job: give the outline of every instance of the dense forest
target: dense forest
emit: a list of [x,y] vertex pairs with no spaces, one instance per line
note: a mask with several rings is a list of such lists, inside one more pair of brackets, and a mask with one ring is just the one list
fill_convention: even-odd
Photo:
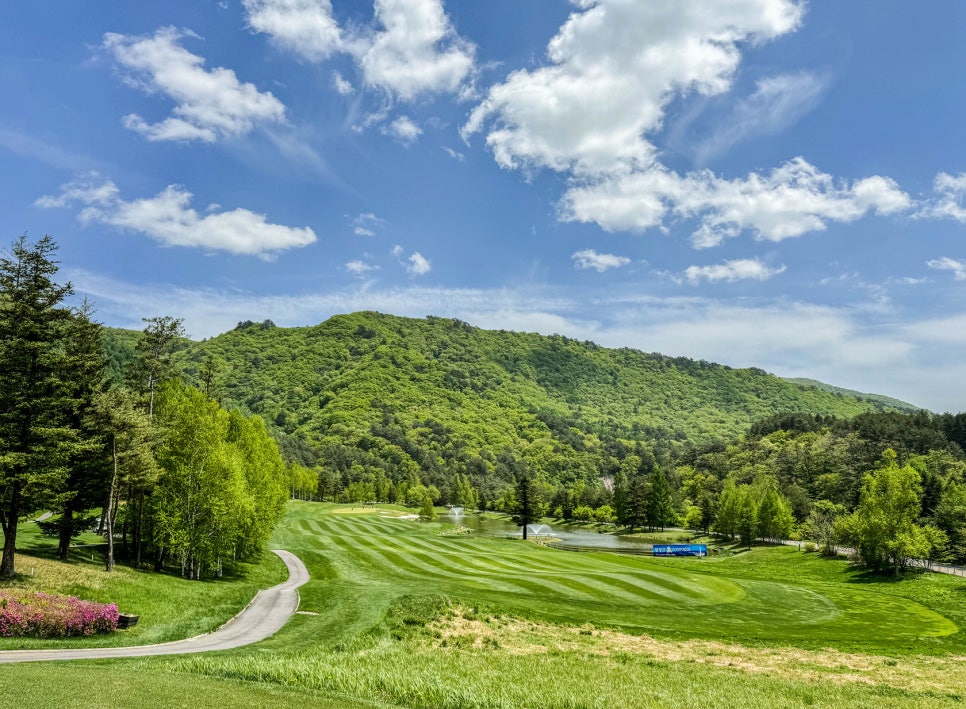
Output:
[[[422,321],[367,312],[335,317],[313,328],[279,328],[270,323],[243,322],[231,331],[204,342],[182,340],[178,360],[189,382],[212,392],[226,407],[261,416],[272,427],[288,459],[321,470],[321,494],[336,498],[352,483],[369,482],[381,493],[388,484],[410,481],[437,488],[441,503],[452,503],[457,475],[469,478],[481,499],[490,502],[500,495],[520,465],[550,484],[584,482],[593,486],[612,476],[631,452],[667,467],[690,446],[740,434],[754,421],[781,411],[847,417],[883,408],[882,403],[787,382],[757,369],[738,370],[706,362],[623,349],[613,350],[559,336],[485,331],[454,320],[430,317]],[[129,366],[137,336],[129,331],[108,330],[105,345],[114,372]]]
[[[826,524],[825,545],[860,542],[859,516],[873,483],[905,475],[914,505],[905,507],[903,533],[914,537],[904,551],[924,557],[963,559],[965,511],[963,448],[966,443],[966,417],[935,415],[888,397],[853,392],[808,381],[786,381],[757,369],[734,369],[713,363],[600,346],[563,337],[478,329],[458,320],[440,318],[412,319],[365,312],[336,316],[313,328],[279,328],[269,321],[239,323],[235,329],[204,342],[180,341],[177,359],[185,378],[228,408],[264,417],[289,462],[318,476],[316,495],[342,501],[390,501],[421,508],[427,501],[519,513],[518,497],[523,489],[535,514],[657,528],[677,524],[714,530],[745,541],[809,534]],[[104,342],[114,370],[122,372],[138,339],[134,333],[109,329]],[[308,495],[316,480],[303,474],[290,492]]]

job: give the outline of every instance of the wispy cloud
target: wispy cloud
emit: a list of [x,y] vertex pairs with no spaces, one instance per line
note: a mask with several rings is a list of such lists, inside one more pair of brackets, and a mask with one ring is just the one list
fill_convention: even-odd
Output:
[[283,250],[305,246],[316,241],[316,235],[310,227],[296,228],[269,223],[264,215],[241,208],[223,212],[214,204],[203,217],[191,206],[192,194],[179,185],[170,185],[154,197],[129,201],[121,199],[119,190],[113,182],[92,174],[63,185],[59,194],[41,196],[34,204],[44,208],[64,208],[79,207],[78,218],[84,223],[98,223],[142,233],[167,246],[182,246],[269,258]]
[[599,253],[592,249],[586,249],[574,253],[571,258],[573,259],[575,268],[585,270],[592,269],[598,272],[603,272],[609,269],[621,267],[630,263],[630,259],[626,257],[603,253]]
[[818,105],[830,82],[829,76],[807,72],[769,76],[758,81],[752,94],[737,101],[730,110],[719,116],[712,125],[710,135],[696,140],[687,130],[698,115],[691,114],[682,124],[673,126],[669,143],[676,148],[690,153],[698,164],[703,164],[725,153],[738,143],[749,138],[780,133],[795,123]]
[[196,337],[207,337],[232,328],[237,321],[269,319],[286,326],[315,324],[337,313],[372,310],[420,318],[429,313],[461,319],[485,328],[557,333],[614,347],[629,347],[739,366],[756,366],[784,376],[806,376],[851,388],[896,396],[938,410],[960,410],[966,390],[949,382],[966,380],[966,368],[959,355],[966,331],[966,313],[952,312],[941,321],[903,317],[875,309],[875,305],[829,306],[787,299],[715,299],[703,297],[657,297],[607,289],[577,292],[557,288],[477,289],[410,287],[375,289],[368,280],[357,289],[259,296],[247,291],[125,283],[80,270],[67,273],[79,293],[91,296],[109,324],[139,328],[141,316],[169,314],[185,317],[189,332]]
[[931,260],[927,262],[927,267],[937,270],[945,270],[952,271],[955,281],[966,280],[966,261],[957,260],[947,257]]
[[684,275],[690,283],[696,284],[703,279],[713,283],[721,281],[734,282],[741,280],[753,280],[764,281],[782,273],[786,270],[784,265],[774,268],[770,267],[756,259],[740,259],[727,261],[725,263],[707,266],[691,266],[686,269]]

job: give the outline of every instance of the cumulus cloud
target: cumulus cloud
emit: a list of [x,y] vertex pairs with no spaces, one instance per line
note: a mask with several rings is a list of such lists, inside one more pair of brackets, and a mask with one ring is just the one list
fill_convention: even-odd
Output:
[[[827,228],[830,222],[851,222],[867,214],[893,214],[910,208],[911,200],[892,179],[877,175],[848,182],[824,173],[799,157],[773,169],[731,179],[705,171],[680,174],[663,165],[653,139],[664,126],[666,107],[674,98],[690,94],[716,96],[730,90],[746,44],[771,40],[798,28],[805,4],[789,0],[733,0],[717,3],[694,0],[650,4],[631,0],[573,0],[578,7],[547,46],[547,64],[534,70],[518,69],[488,91],[462,128],[464,139],[481,132],[497,163],[505,168],[529,171],[543,167],[568,174],[572,183],[558,205],[561,220],[595,223],[608,231],[638,231],[665,226],[668,219],[697,220],[691,241],[700,249],[749,230],[756,238],[776,241]],[[753,132],[779,130],[817,102],[825,80],[803,72],[762,79],[751,97],[737,104],[732,128],[716,137],[716,150]]]
[[431,270],[431,265],[429,261],[418,252],[415,252],[408,257],[407,271],[413,275],[424,275]]
[[376,19],[383,29],[375,34],[370,44],[356,55],[366,84],[383,90],[403,100],[411,100],[424,93],[456,92],[474,68],[475,47],[457,34],[444,11],[441,0],[376,0],[374,8]]
[[417,140],[422,133],[422,129],[407,116],[399,116],[388,125],[382,128],[383,134],[394,138],[404,145],[408,146]]
[[700,224],[691,237],[696,249],[714,246],[749,229],[758,239],[778,241],[827,228],[828,221],[851,222],[869,213],[892,214],[909,208],[911,200],[892,179],[876,176],[849,183],[822,172],[801,158],[796,158],[766,174],[752,173],[743,178],[730,180],[721,178],[706,170],[681,176],[662,167],[610,176],[568,190],[561,201],[560,214],[565,221],[595,222],[607,231],[640,231],[663,224],[669,213],[685,218],[697,218]]
[[462,132],[467,136],[490,126],[486,140],[501,167],[515,168],[532,166],[594,174],[616,168],[645,165],[654,161],[654,147],[644,136],[662,126],[665,106],[678,94],[694,91],[712,96],[728,89],[741,57],[739,43],[771,39],[795,29],[801,19],[802,7],[788,0],[734,0],[718,3],[689,0],[648,4],[634,0],[580,0],[574,3],[584,11],[573,13],[547,47],[548,65],[531,71],[522,69],[512,72],[504,82],[491,88],[482,103],[474,109]]
[[[426,94],[465,92],[475,69],[475,46],[458,34],[444,10],[442,0],[374,0],[374,27],[343,31],[334,18],[331,0],[244,0],[249,24],[255,31],[269,34],[275,42],[309,61],[320,62],[337,53],[347,53],[356,61],[365,85],[384,92],[397,99],[409,101]],[[337,72],[333,75],[335,90],[344,95],[352,92],[352,85]]]
[[618,268],[631,262],[629,258],[610,254],[599,253],[592,249],[586,249],[574,253],[571,258],[573,259],[575,268],[584,270],[593,269],[600,273],[612,268]]
[[393,248],[391,252],[399,261],[406,271],[412,275],[421,276],[431,271],[431,262],[421,255],[418,251],[412,253],[409,257],[403,258],[405,250],[402,246],[397,244]]
[[952,272],[955,281],[966,280],[966,262],[946,257],[927,261],[927,267],[938,270],[947,270]]
[[311,228],[295,228],[269,223],[264,215],[241,208],[224,212],[215,204],[202,216],[190,206],[192,194],[179,185],[170,185],[155,197],[130,201],[121,200],[117,186],[111,180],[101,180],[95,175],[89,175],[81,180],[63,185],[59,195],[41,197],[34,203],[42,208],[79,206],[78,218],[84,223],[98,223],[142,233],[167,246],[197,247],[212,251],[218,251],[269,258],[283,250],[305,246],[316,241],[316,236]]
[[170,116],[159,123],[150,123],[137,114],[129,114],[122,119],[125,127],[138,132],[150,141],[193,141],[214,142],[220,138],[245,134],[259,123],[280,123],[285,121],[285,106],[269,92],[260,92],[253,84],[240,82],[232,70],[220,67],[208,71],[203,66],[205,60],[180,46],[180,40],[193,34],[171,27],[158,29],[151,37],[122,35],[113,33],[105,34],[102,46],[113,54],[118,66],[127,73],[126,82],[149,93],[163,94],[177,103]]
[[764,281],[785,271],[785,265],[775,268],[771,268],[757,259],[740,259],[738,260],[729,260],[722,264],[706,266],[690,266],[685,271],[685,278],[694,285],[704,279],[712,283],[722,281],[733,282],[741,280],[753,280]]
[[243,0],[249,25],[254,31],[270,35],[276,43],[306,59],[315,62],[322,61],[343,48],[342,32],[334,18],[330,0]]

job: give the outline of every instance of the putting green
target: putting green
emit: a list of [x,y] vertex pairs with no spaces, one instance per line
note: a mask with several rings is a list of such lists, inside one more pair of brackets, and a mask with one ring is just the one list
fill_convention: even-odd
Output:
[[728,567],[710,560],[681,560],[680,565],[647,557],[628,557],[605,553],[576,553],[560,551],[514,540],[467,536],[440,536],[442,526],[376,514],[356,515],[331,514],[337,507],[301,504],[292,510],[286,540],[294,550],[321,558],[334,577],[352,583],[360,595],[342,602],[385,608],[395,596],[438,593],[469,603],[487,605],[540,618],[569,623],[592,623],[666,635],[798,643],[892,643],[953,634],[959,629],[953,622],[920,604],[857,584],[813,582],[787,583],[729,575]]

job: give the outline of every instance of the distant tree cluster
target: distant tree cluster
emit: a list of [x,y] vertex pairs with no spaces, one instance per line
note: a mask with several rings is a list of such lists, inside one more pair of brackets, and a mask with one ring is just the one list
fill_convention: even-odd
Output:
[[276,443],[260,419],[222,410],[209,387],[206,393],[182,384],[174,355],[183,338],[180,320],[168,317],[151,318],[121,367],[111,368],[103,350],[101,326],[92,320],[91,306],[67,307],[64,300],[74,292],[70,284],[57,284],[56,244],[47,236],[32,244],[22,236],[0,260],[0,438],[0,518],[4,539],[0,578],[14,577],[17,527],[24,517],[46,509],[55,513],[45,529],[59,538],[59,556],[67,560],[71,540],[93,524],[107,538],[106,569],[114,568],[117,541],[123,556],[137,566],[150,559],[156,570],[173,563],[191,578],[220,573],[225,564],[258,552],[281,515],[287,495],[314,488],[318,480],[296,466],[285,466]]

